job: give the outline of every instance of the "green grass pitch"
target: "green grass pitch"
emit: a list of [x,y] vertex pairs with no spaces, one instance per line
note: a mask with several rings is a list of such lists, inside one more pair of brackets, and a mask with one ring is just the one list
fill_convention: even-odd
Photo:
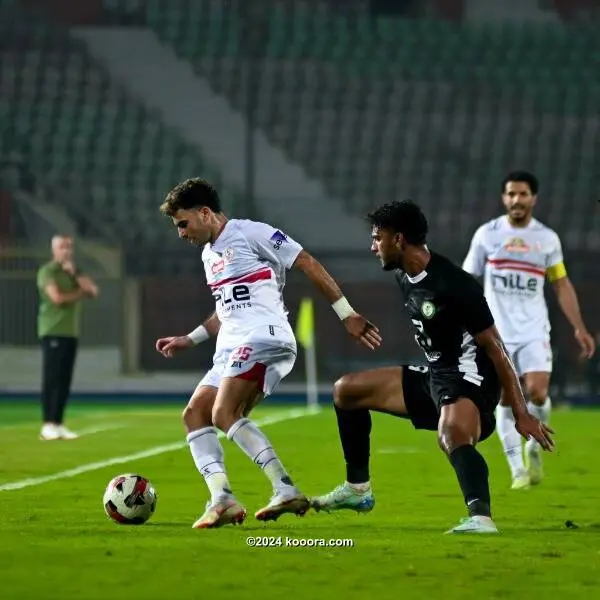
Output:
[[[600,412],[557,410],[553,416],[558,449],[545,457],[546,479],[536,488],[521,493],[509,490],[509,475],[496,434],[480,446],[490,465],[494,517],[501,533],[496,536],[449,536],[442,534],[465,514],[455,477],[431,433],[414,431],[409,422],[374,414],[372,441],[372,477],[377,503],[370,515],[309,513],[303,518],[286,515],[275,523],[261,524],[252,514],[268,501],[271,491],[266,479],[238,448],[224,439],[227,465],[233,489],[249,511],[245,525],[214,530],[194,531],[190,526],[202,512],[208,495],[186,447],[105,467],[101,463],[184,440],[177,406],[100,406],[72,405],[70,426],[87,434],[72,442],[39,442],[38,406],[30,403],[0,403],[0,599],[196,599],[367,598],[388,599],[522,599],[535,596],[557,599],[600,598],[600,474],[597,463]],[[298,485],[309,495],[326,492],[345,478],[333,411],[325,407],[320,413],[267,425],[264,429]],[[150,479],[158,492],[157,511],[147,524],[137,527],[118,526],[105,517],[100,499],[109,479],[124,472],[139,472]],[[313,540],[350,539],[352,547],[286,546],[288,538],[295,544],[319,544]],[[39,482],[39,478],[94,463],[100,463],[76,476]],[[253,415],[256,420],[291,410],[265,402]],[[271,537],[272,547],[248,547],[247,537]],[[7,484],[29,479],[29,486],[5,490]],[[568,520],[579,527],[565,527]]]

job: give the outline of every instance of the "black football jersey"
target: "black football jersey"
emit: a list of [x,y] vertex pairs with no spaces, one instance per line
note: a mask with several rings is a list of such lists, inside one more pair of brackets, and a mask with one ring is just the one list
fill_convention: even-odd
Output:
[[405,305],[415,329],[415,340],[424,352],[429,364],[430,371],[449,371],[460,372],[463,378],[477,385],[482,381],[484,372],[494,370],[493,365],[484,350],[477,345],[474,339],[476,335],[494,325],[494,321],[480,284],[472,276],[443,256],[432,252],[430,261],[425,271],[413,278],[398,269],[395,276],[405,298]]

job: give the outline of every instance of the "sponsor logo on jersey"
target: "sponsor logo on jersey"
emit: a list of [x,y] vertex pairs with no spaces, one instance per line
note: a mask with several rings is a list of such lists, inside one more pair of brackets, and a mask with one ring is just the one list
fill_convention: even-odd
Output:
[[433,317],[434,316],[436,312],[436,308],[434,304],[430,301],[424,301],[421,307],[421,312],[425,318],[429,319]]
[[287,242],[287,236],[279,230],[278,230],[271,236],[270,241],[274,241],[273,247],[275,250],[279,250],[279,249],[284,242]]
[[213,263],[211,267],[211,271],[213,275],[215,275],[223,271],[225,266],[225,260],[221,258]]
[[532,248],[521,238],[515,237],[510,239],[505,243],[504,247],[507,251],[511,252],[515,252],[524,253],[529,252]]

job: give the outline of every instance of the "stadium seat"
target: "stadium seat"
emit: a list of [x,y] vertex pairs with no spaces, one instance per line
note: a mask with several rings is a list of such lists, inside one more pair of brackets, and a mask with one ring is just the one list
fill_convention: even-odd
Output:
[[[68,37],[66,33],[24,15],[12,7],[3,15],[1,31],[2,84],[0,91],[0,114],[8,116],[0,138],[0,154],[5,155],[17,153],[46,185],[60,191],[61,200],[72,206],[75,213],[87,210],[90,222],[104,223],[103,233],[123,246],[145,238],[171,240],[172,233],[157,216],[157,207],[166,191],[179,180],[189,176],[203,174],[214,181],[220,178],[204,161],[197,148],[184,143],[180,137],[161,123],[160,116],[149,113],[140,102],[127,96],[87,54],[81,44]],[[88,197],[84,190],[94,190]]]

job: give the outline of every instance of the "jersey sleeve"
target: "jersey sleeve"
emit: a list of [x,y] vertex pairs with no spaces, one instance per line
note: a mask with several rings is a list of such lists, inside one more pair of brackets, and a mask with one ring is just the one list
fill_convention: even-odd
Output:
[[283,265],[287,270],[291,268],[303,247],[284,232],[267,224],[258,222],[253,222],[246,228],[245,235],[251,248],[256,251],[259,257],[270,262]]
[[46,287],[53,279],[52,274],[47,266],[43,266],[38,270],[37,275],[37,284],[38,290],[43,291]]
[[452,295],[455,311],[463,326],[470,335],[475,336],[494,325],[494,319],[484,295],[483,289],[477,280],[465,273],[460,282],[456,280],[456,284],[452,288]]
[[558,235],[554,234],[551,242],[549,251],[546,260],[546,271],[547,277],[550,282],[553,282],[566,276],[567,275],[564,260],[561,243]]
[[471,241],[470,247],[463,263],[463,269],[469,273],[478,277],[484,276],[485,265],[487,257],[483,241],[483,227],[480,227],[475,233]]

